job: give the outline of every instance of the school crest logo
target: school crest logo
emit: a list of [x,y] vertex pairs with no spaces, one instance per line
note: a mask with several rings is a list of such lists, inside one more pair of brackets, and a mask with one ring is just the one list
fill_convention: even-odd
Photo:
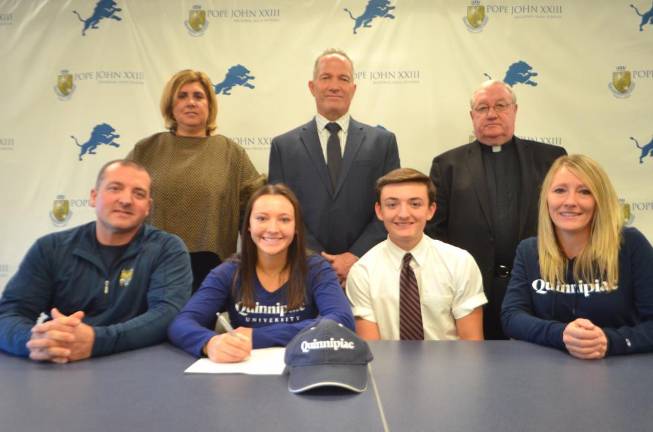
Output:
[[631,208],[630,204],[623,199],[619,199],[619,203],[620,205],[624,223],[625,225],[629,225],[633,224],[634,216],[631,211]]
[[202,9],[201,5],[195,5],[188,13],[188,20],[185,21],[185,25],[191,35],[196,37],[204,34],[209,24],[206,18],[206,11]]
[[67,224],[72,215],[72,211],[70,209],[70,201],[66,199],[64,195],[57,195],[52,205],[52,209],[50,213],[50,217],[54,225],[59,227],[64,226]]
[[639,31],[643,31],[643,26],[647,24],[649,24],[653,25],[653,4],[651,5],[651,9],[646,12],[642,13],[639,11],[637,7],[630,3],[630,7],[634,9],[637,14],[641,17],[641,20],[639,26]]
[[238,64],[229,68],[223,81],[214,86],[214,90],[216,94],[231,95],[231,91],[234,87],[239,86],[246,87],[253,90],[255,86],[249,82],[256,78],[250,74],[250,70],[242,65]]
[[54,86],[54,90],[60,100],[69,100],[76,88],[74,82],[73,74],[66,70],[62,70],[58,76],[56,85]]
[[101,145],[108,145],[114,147],[120,147],[119,143],[115,142],[115,139],[120,137],[120,136],[112,126],[106,123],[102,123],[95,126],[92,131],[89,139],[85,143],[80,144],[76,137],[72,135],[70,136],[80,148],[79,161],[82,161],[82,157],[86,154],[96,154],[97,147]]
[[120,287],[124,288],[128,287],[132,279],[133,275],[133,268],[124,268],[126,269],[122,269],[119,278],[119,283]]
[[356,18],[348,8],[342,9],[349,14],[350,18],[354,21],[353,34],[356,34],[358,29],[362,27],[370,28],[373,20],[377,18],[384,18],[395,19],[395,16],[390,12],[396,7],[391,5],[389,0],[369,0],[363,13]]
[[622,98],[628,98],[634,89],[635,85],[632,79],[632,75],[631,71],[627,70],[625,66],[618,66],[612,74],[612,81],[609,85],[609,89],[611,90],[615,97]]
[[469,31],[473,33],[477,33],[482,31],[488,21],[488,17],[486,13],[485,6],[481,5],[479,0],[474,0],[470,6],[467,6],[467,13],[463,20],[464,23]]
[[100,22],[105,19],[112,19],[120,22],[123,19],[116,14],[123,10],[117,7],[116,1],[112,0],[99,0],[97,3],[91,16],[86,19],[82,18],[80,14],[75,10],[71,11],[77,15],[78,19],[83,23],[82,36],[85,36],[88,29],[97,29]]
[[630,141],[631,139],[640,150],[641,150],[639,158],[639,163],[641,164],[643,163],[646,156],[653,157],[653,136],[648,144],[644,145],[640,145],[637,139],[633,137],[630,137]]

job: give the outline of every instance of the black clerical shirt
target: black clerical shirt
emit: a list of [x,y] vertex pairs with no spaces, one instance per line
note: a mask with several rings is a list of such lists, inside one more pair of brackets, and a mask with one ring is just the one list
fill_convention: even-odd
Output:
[[[518,240],[519,228],[519,201],[521,178],[520,165],[514,138],[500,146],[485,145],[480,143],[488,190],[495,237],[495,264],[511,266],[514,258]],[[494,151],[494,146],[500,151]]]

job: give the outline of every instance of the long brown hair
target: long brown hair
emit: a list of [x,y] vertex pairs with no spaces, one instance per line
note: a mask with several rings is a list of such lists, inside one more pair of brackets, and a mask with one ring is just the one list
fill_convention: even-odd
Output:
[[241,254],[234,259],[240,263],[232,281],[232,294],[235,301],[241,301],[244,307],[253,308],[255,304],[254,291],[254,283],[256,275],[256,266],[258,259],[258,248],[251,238],[250,227],[250,219],[253,206],[257,199],[266,195],[279,195],[284,197],[293,205],[295,222],[295,235],[288,249],[286,267],[289,271],[287,296],[288,310],[297,309],[305,303],[305,284],[307,273],[304,224],[299,202],[293,192],[283,184],[276,184],[272,185],[264,185],[252,194],[247,205],[241,230],[242,248]]

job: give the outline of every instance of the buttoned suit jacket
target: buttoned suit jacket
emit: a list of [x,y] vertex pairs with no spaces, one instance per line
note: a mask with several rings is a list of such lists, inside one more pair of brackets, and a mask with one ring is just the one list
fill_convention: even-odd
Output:
[[[479,141],[474,141],[441,154],[433,159],[430,176],[436,187],[436,212],[433,220],[427,227],[427,232],[430,236],[467,250],[475,259],[481,271],[486,294],[490,300],[492,296],[491,288],[496,264],[512,265],[512,263],[495,263],[495,236],[484,165]],[[515,137],[515,141],[521,175],[519,203],[519,212],[518,241],[536,235],[538,214],[538,201],[542,182],[552,163],[559,157],[566,154],[565,148],[522,139]]]
[[373,127],[350,119],[340,173],[335,189],[332,187],[329,172],[320,143],[315,119],[272,140],[269,164],[269,183],[285,183],[296,195],[301,205],[306,229],[307,246],[317,252],[325,251],[332,254],[350,252],[359,257],[375,245],[386,238],[387,234],[381,222],[377,220],[374,209],[376,196],[375,185],[377,179],[400,165],[396,139],[394,134],[380,127]]

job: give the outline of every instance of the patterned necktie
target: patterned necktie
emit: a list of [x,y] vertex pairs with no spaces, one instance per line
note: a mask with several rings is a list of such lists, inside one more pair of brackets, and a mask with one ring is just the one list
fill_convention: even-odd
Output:
[[408,252],[403,258],[403,262],[400,277],[400,315],[399,319],[400,335],[400,340],[423,340],[424,338],[421,310],[419,291],[415,275],[413,269],[409,266],[413,256]]
[[342,162],[342,155],[341,151],[340,140],[338,136],[338,132],[341,128],[336,122],[331,122],[326,125],[326,128],[330,134],[327,143],[327,163],[329,170],[332,186],[335,191]]

